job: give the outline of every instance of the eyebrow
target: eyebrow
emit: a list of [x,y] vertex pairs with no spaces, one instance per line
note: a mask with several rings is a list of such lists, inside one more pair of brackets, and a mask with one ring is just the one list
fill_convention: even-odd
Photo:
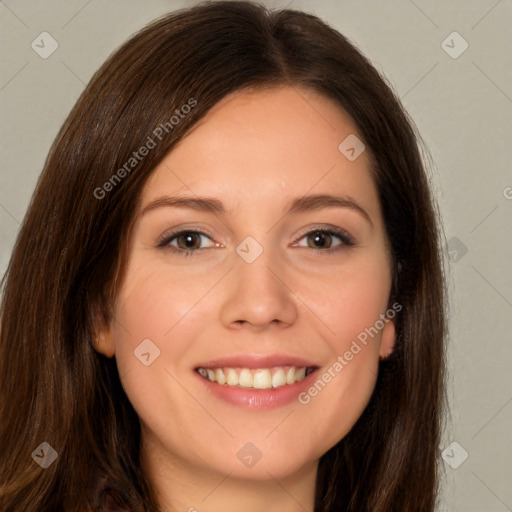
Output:
[[[289,205],[285,214],[292,213],[298,213],[312,211],[317,211],[324,208],[330,208],[334,207],[343,208],[347,208],[359,213],[373,226],[370,216],[367,211],[351,198],[347,196],[324,194],[314,194],[293,199]],[[140,215],[141,217],[150,211],[163,207],[189,208],[198,211],[216,214],[225,214],[227,210],[221,201],[214,198],[198,196],[193,197],[177,196],[163,196],[147,204],[143,209]]]

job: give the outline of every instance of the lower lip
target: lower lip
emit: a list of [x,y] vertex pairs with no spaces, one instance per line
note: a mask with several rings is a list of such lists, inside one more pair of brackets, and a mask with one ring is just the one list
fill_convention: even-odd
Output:
[[310,386],[312,382],[315,378],[318,370],[315,370],[302,380],[290,385],[286,385],[276,388],[261,389],[247,388],[235,386],[222,385],[211,381],[199,375],[196,376],[204,383],[210,393],[219,398],[227,402],[244,407],[260,409],[268,409],[283,406],[295,400],[298,400],[298,395]]

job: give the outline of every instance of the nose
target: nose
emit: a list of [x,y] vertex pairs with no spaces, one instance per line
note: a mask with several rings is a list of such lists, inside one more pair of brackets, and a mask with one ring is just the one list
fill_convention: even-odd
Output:
[[279,264],[269,251],[264,251],[253,263],[248,263],[241,258],[236,256],[233,270],[229,274],[229,281],[225,289],[220,315],[222,323],[227,327],[239,327],[245,325],[255,331],[265,330],[271,325],[289,326],[295,322],[298,312],[296,295],[287,282],[286,277]]

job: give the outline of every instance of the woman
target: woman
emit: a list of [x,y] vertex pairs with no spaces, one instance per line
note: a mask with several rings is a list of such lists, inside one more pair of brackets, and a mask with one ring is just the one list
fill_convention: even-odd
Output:
[[4,281],[0,343],[1,417],[0,507],[3,511],[110,510],[243,510],[372,511],[433,511],[439,482],[437,449],[443,408],[445,304],[438,221],[412,125],[394,94],[372,66],[346,38],[312,15],[289,10],[271,12],[251,2],[211,2],[171,14],[146,27],[115,52],[91,80],[55,140],[23,224]]

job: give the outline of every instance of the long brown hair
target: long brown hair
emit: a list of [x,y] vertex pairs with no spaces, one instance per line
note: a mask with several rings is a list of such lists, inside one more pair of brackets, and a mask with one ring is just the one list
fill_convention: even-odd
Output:
[[[158,511],[151,487],[139,468],[140,422],[121,386],[114,359],[105,358],[94,349],[93,342],[99,321],[112,321],[112,305],[123,276],[130,233],[141,190],[155,166],[220,99],[237,90],[280,85],[307,87],[335,100],[356,122],[372,161],[371,173],[376,184],[393,258],[393,281],[390,304],[396,301],[403,307],[395,322],[397,338],[393,355],[381,362],[376,388],[366,409],[350,433],[319,460],[315,511],[376,512],[402,511],[433,512],[439,482],[438,447],[444,403],[444,342],[446,335],[445,287],[438,216],[418,147],[419,138],[395,94],[371,64],[344,36],[313,15],[291,10],[270,11],[254,2],[210,2],[169,14],[140,31],[114,53],[92,78],[60,131],[50,151],[20,231],[2,285],[0,345],[0,509],[5,512],[91,510],[98,505],[87,498],[99,473],[107,476],[133,510]],[[43,470],[30,455],[44,441],[58,453],[57,461]],[[143,158],[131,160],[139,148],[148,145],[148,136],[156,144]]]

